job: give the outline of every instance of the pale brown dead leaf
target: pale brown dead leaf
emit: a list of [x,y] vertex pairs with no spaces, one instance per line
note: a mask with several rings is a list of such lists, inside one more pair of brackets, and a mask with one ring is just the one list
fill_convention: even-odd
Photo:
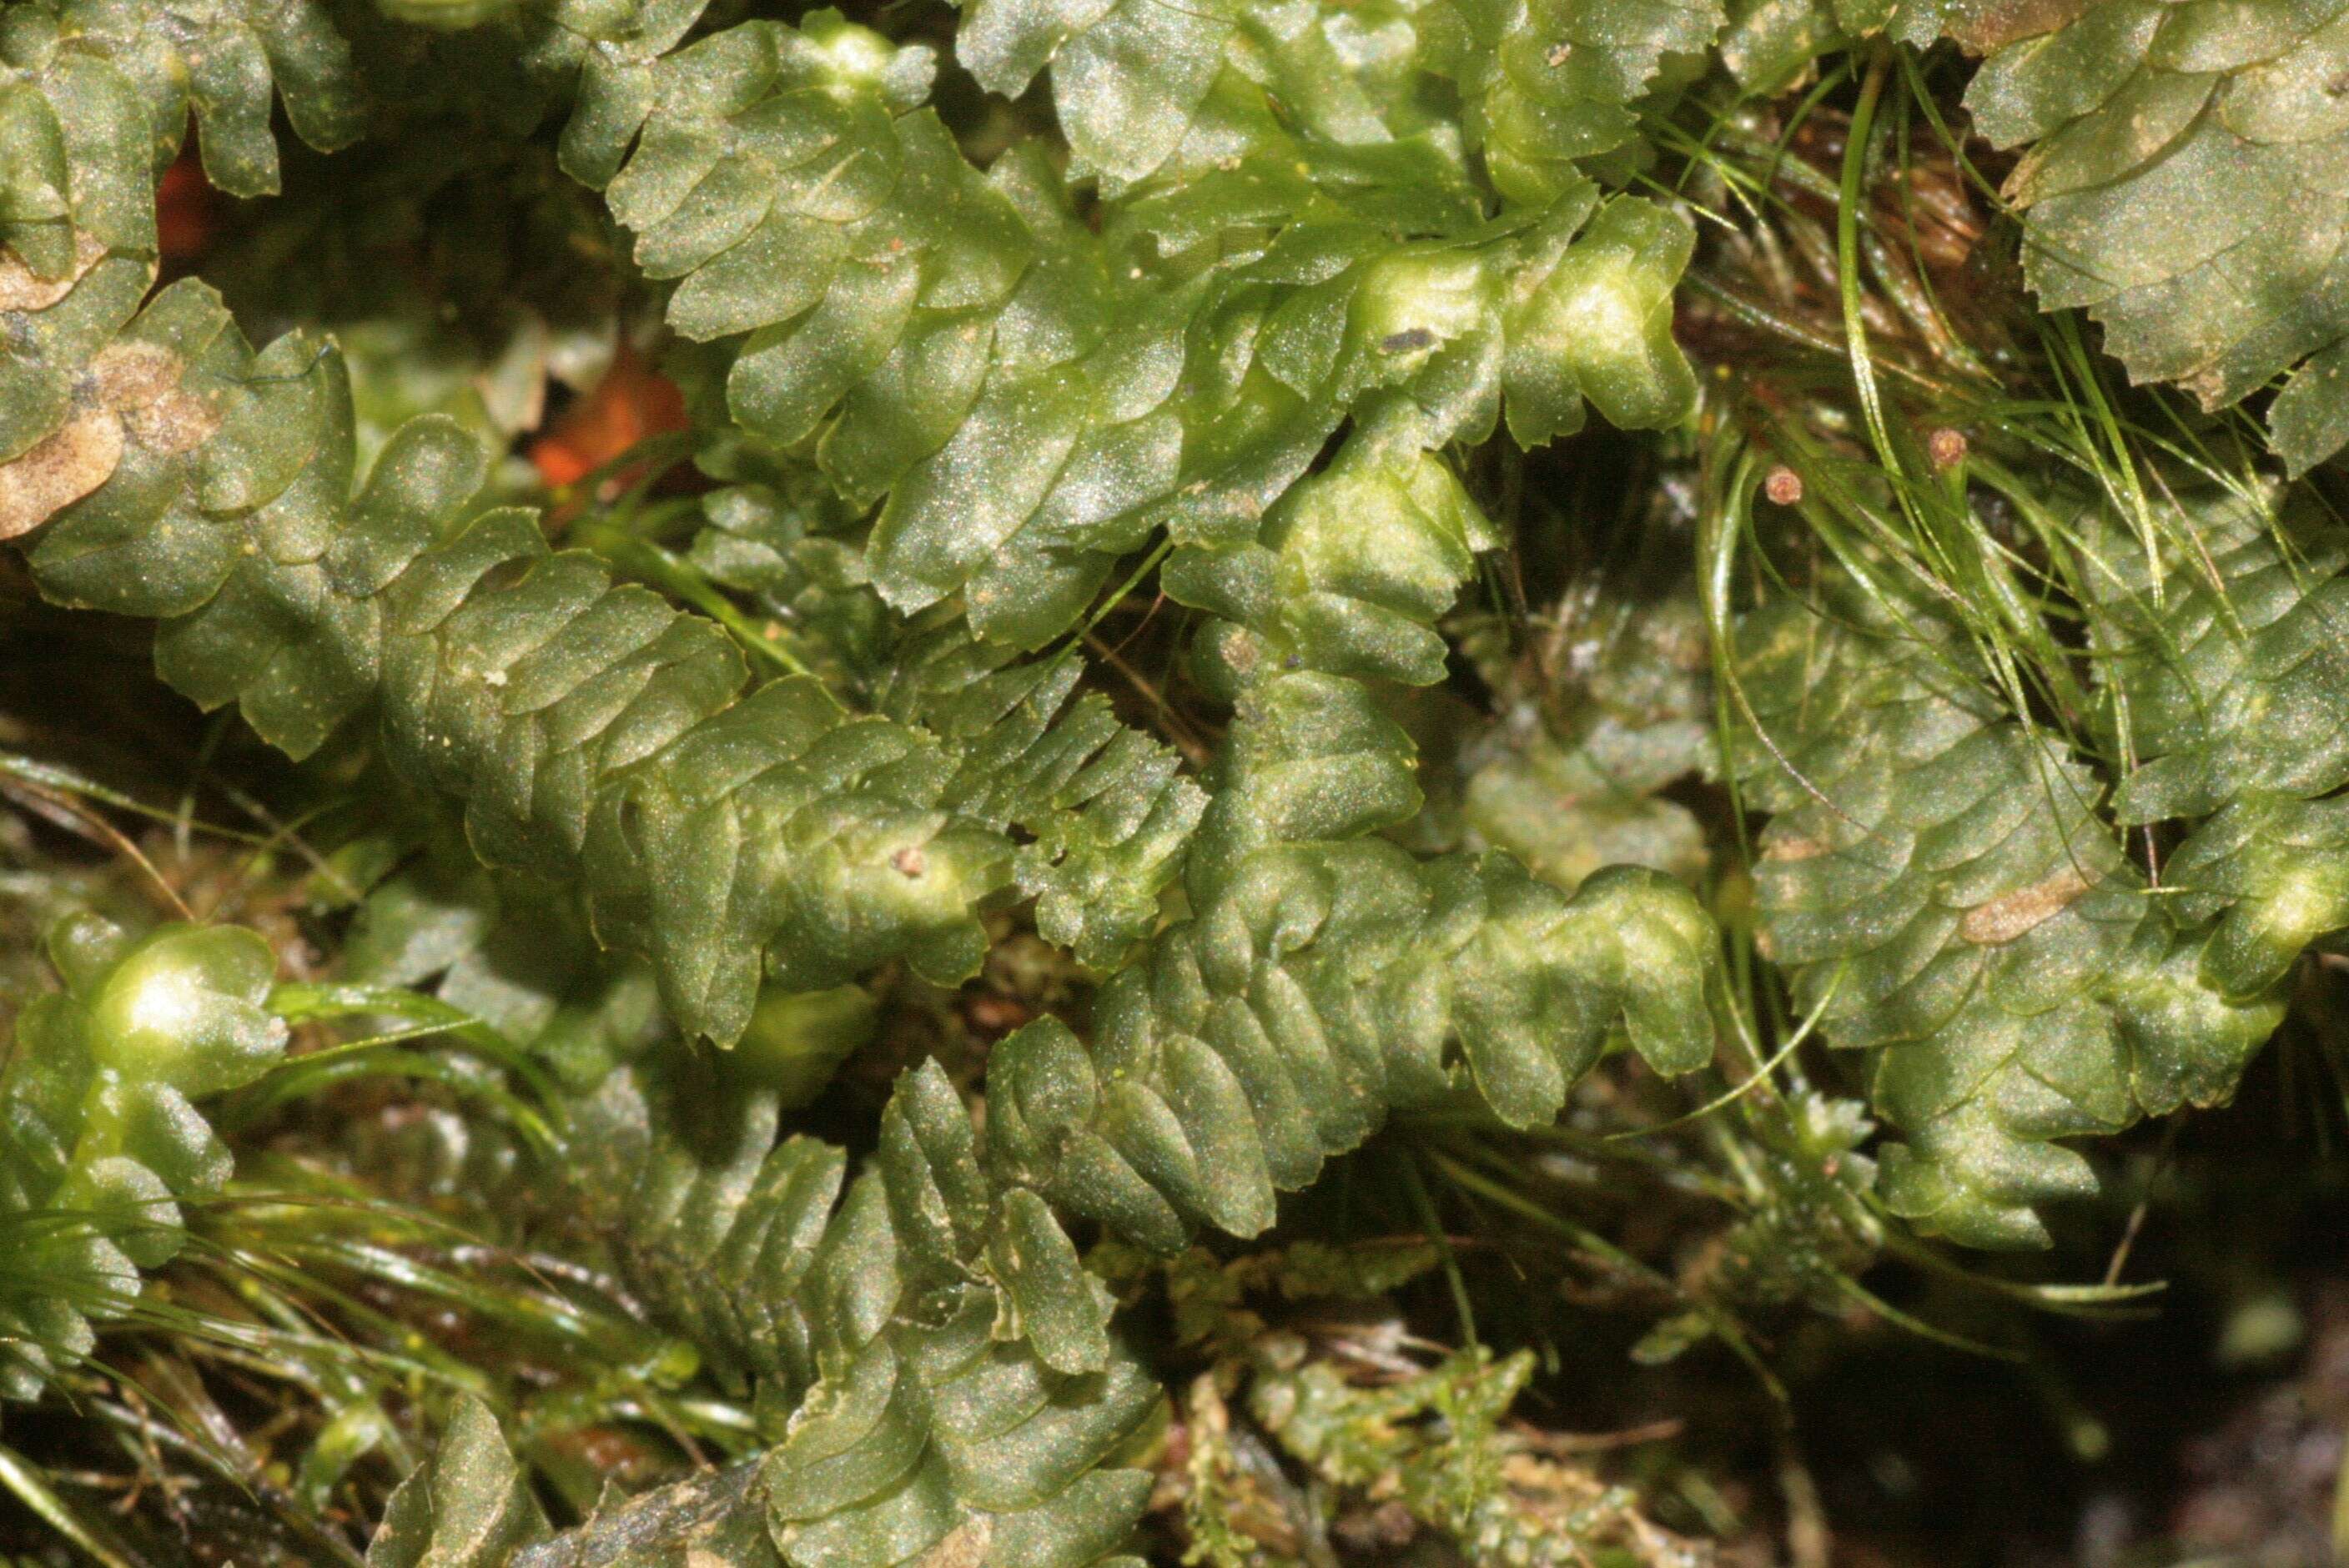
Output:
[[0,467],[0,540],[16,538],[38,526],[61,508],[94,491],[112,474],[124,450],[124,429],[116,413],[100,406],[78,411],[49,436],[18,458]]
[[16,459],[0,466],[0,540],[16,538],[42,524],[61,509],[93,492],[113,474],[129,440],[166,455],[183,453],[201,444],[219,428],[220,417],[210,400],[181,387],[185,365],[167,349],[149,344],[122,344],[110,346],[95,360],[78,392],[75,410],[56,431]]
[[58,303],[108,253],[105,246],[87,232],[76,232],[76,252],[70,270],[64,277],[52,279],[37,276],[12,248],[0,247],[0,312],[41,312]]

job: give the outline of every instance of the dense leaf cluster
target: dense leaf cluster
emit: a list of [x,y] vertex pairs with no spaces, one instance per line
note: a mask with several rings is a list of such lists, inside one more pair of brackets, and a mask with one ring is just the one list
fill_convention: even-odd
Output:
[[[917,28],[702,13],[700,0],[19,1],[0,20],[0,520],[51,603],[154,621],[160,676],[295,759],[371,757],[415,810],[332,871],[372,861],[344,960],[358,981],[424,985],[554,1078],[548,1142],[630,1297],[755,1403],[761,1456],[554,1528],[487,1406],[455,1401],[436,1458],[390,1497],[371,1563],[1127,1563],[1165,1401],[1081,1241],[1177,1254],[1205,1228],[1247,1239],[1398,1112],[1543,1127],[1619,1044],[1661,1078],[1728,1062],[1761,1084],[1752,975],[1723,972],[1744,935],[1830,1046],[1859,1050],[1888,1145],[1813,1185],[1971,1245],[2044,1243],[2047,1204],[2095,1188],[2075,1139],[2230,1095],[2309,944],[2349,923],[2337,586],[2349,552],[2309,489],[2220,483],[2177,449],[2165,500],[2062,475],[1987,554],[2030,557],[2044,594],[2027,603],[2002,564],[1951,587],[1953,543],[1768,538],[1758,574],[1642,609],[1655,711],[1520,724],[1466,785],[1460,828],[1433,823],[1404,692],[1478,678],[1514,700],[1510,649],[1463,636],[1457,602],[1513,570],[1524,456],[1583,428],[1682,429],[1702,399],[1671,327],[1698,232],[1656,170],[1706,50],[1774,88],[1838,37],[1868,53],[1871,108],[1897,38],[1931,43],[1938,12],[1495,0],[1343,5],[978,1],[957,18],[953,60],[986,93],[1041,95],[1059,131],[984,149]],[[160,276],[157,191],[193,119],[205,177],[237,197],[277,189],[276,105],[311,150],[433,134],[545,139],[603,208],[669,335],[706,492],[677,503],[590,481],[551,513],[508,503],[477,430],[427,414],[363,452],[342,348],[300,331],[255,349],[210,286]],[[2033,144],[2010,180],[2042,304],[2089,306],[2128,368],[2230,406],[2292,371],[2268,411],[2276,456],[2297,477],[2344,437],[2336,16],[2308,6],[2102,2],[2027,39],[1959,17],[1961,41],[1995,47],[1968,101],[1992,142]],[[284,1048],[267,944],[234,926],[122,934],[77,923],[57,939],[64,991],[25,1012],[0,1096],[2,1393],[30,1398],[180,1246],[180,1202],[219,1191],[233,1163],[191,1099],[250,1083]],[[1647,1550],[1627,1503],[1562,1471],[1487,1464],[1528,1362],[1469,1356],[1371,1395],[1324,1366],[1261,1367],[1257,1418],[1334,1485],[1404,1487],[1413,1511],[1496,1562],[1553,1548],[1557,1497]],[[790,1119],[869,1030],[874,975],[963,983],[1013,907],[1084,976],[1086,1004],[1009,1031],[967,1097],[936,1061],[901,1075],[861,1162]],[[1120,660],[1094,628],[1145,582],[1184,618],[1184,675],[1221,729],[1189,758],[1093,677]],[[1712,543],[1752,520],[1776,391],[1702,402]],[[1716,884],[1699,800],[1655,793],[1704,773],[1757,818],[1751,915]],[[1909,483],[1868,374],[1858,391],[1879,471],[1870,496]],[[490,971],[524,948],[544,994],[519,1001]],[[1447,1450],[1412,1436],[1429,1410],[1485,1445]],[[2263,211],[2313,199],[2314,217],[2240,228],[2246,190]],[[1866,313],[1846,277],[1842,323],[1864,367]],[[1796,521],[1802,476],[1781,469],[1767,494]],[[641,521],[691,527],[682,556]]]

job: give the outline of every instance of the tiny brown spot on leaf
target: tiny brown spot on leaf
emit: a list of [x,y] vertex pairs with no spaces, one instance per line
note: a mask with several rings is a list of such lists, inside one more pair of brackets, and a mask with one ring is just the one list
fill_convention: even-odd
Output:
[[1946,24],[1948,34],[1966,50],[1976,55],[1987,54],[2016,40],[2055,31],[2088,11],[2092,0],[1964,0],[1952,9]]
[[174,388],[149,405],[124,412],[124,422],[130,436],[145,448],[168,455],[179,455],[200,445],[220,428],[220,417],[209,401]]
[[2089,881],[2075,867],[2067,866],[2058,873],[2038,883],[2001,895],[1970,910],[1961,921],[1961,934],[1970,943],[1985,945],[1997,944],[2014,940],[2061,912],[2089,888]]
[[921,876],[926,869],[926,858],[921,849],[915,846],[907,846],[894,852],[891,863],[900,873],[910,879]]
[[1826,853],[1829,846],[1821,841],[1793,833],[1771,836],[1763,847],[1763,860],[1775,861],[1807,860]]
[[220,417],[210,401],[180,387],[185,366],[179,356],[156,345],[122,343],[109,349],[92,364],[90,378],[98,401],[120,414],[127,434],[142,446],[166,455],[178,455],[199,446],[219,428]]
[[1771,502],[1782,506],[1792,506],[1800,501],[1805,494],[1804,483],[1799,474],[1785,465],[1778,465],[1770,469],[1764,480],[1764,494]]
[[183,368],[180,357],[158,345],[126,341],[109,346],[92,362],[88,375],[99,402],[118,409],[146,406],[177,387]]
[[978,1515],[968,1520],[950,1532],[917,1561],[916,1568],[982,1568],[991,1541],[992,1521],[988,1516]]

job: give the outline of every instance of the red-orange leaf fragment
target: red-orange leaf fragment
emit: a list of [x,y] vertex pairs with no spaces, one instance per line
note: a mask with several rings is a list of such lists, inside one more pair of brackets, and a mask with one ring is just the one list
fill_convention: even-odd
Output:
[[687,428],[684,399],[677,386],[624,344],[606,373],[589,394],[572,404],[529,449],[530,459],[546,483],[554,489],[570,485],[650,437]]
[[217,226],[217,196],[204,177],[191,143],[166,170],[157,192],[157,226],[159,252],[165,264],[191,264],[202,252]]

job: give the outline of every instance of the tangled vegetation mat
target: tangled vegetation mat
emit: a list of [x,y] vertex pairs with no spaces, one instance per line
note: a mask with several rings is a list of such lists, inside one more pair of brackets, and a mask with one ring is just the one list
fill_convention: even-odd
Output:
[[144,1568],[912,1568],[2339,1563],[2349,1543],[2349,106],[2345,0],[909,0],[800,12],[767,0],[4,0],[0,33],[0,1563]]

